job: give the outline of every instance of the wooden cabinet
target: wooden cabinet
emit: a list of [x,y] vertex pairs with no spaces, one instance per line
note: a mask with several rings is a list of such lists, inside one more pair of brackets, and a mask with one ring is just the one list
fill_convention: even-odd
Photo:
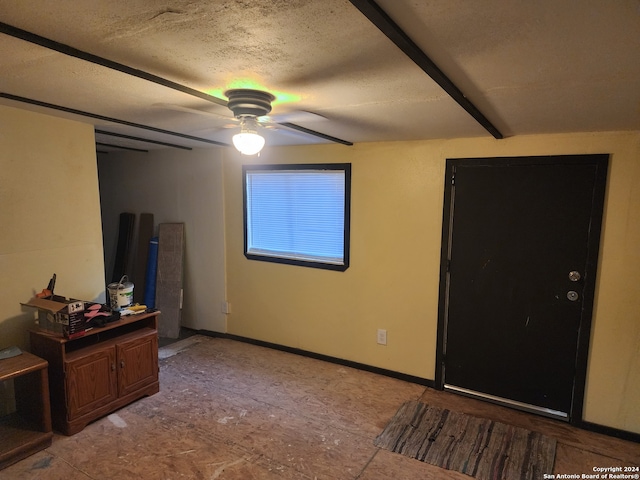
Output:
[[48,366],[45,360],[27,352],[24,352],[18,356],[0,360],[0,382],[14,382],[16,412],[0,417],[0,470],[30,455],[51,445],[53,435],[51,423],[48,381]]
[[139,398],[159,392],[157,318],[158,312],[128,317],[88,332],[85,336],[70,340],[41,331],[31,330],[31,350],[49,361],[49,380],[51,392],[52,418],[54,428],[68,435],[79,432],[89,423]]
[[111,404],[119,398],[134,394],[139,390],[158,381],[157,344],[157,334],[154,330],[146,328],[116,338],[108,342],[102,342],[94,346],[75,351],[66,356],[65,362],[66,380],[66,390],[68,398],[68,415],[70,419],[79,418],[105,405]]

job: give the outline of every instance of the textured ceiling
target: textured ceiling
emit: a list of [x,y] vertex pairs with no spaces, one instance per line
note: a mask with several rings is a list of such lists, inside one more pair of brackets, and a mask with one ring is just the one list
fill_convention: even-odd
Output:
[[[376,141],[492,136],[348,0],[167,0],[106,1],[102,0],[0,0],[0,19],[2,23],[226,100],[224,93],[228,88],[249,87],[268,91],[277,96],[272,113],[276,121],[283,120],[354,143]],[[440,69],[504,136],[560,132],[640,130],[640,2],[636,0],[535,0],[485,0],[479,3],[460,0],[378,0],[377,4]],[[228,144],[238,128],[227,128],[233,116],[227,107],[1,33],[0,42],[0,103],[91,122],[96,129],[191,147],[209,147],[209,143],[45,108],[6,98],[20,97]],[[268,145],[327,143],[322,139],[283,128],[264,130]],[[144,149],[165,148],[160,145],[97,134],[98,142]],[[314,112],[318,116],[285,114],[298,111]],[[215,115],[197,114],[184,108],[201,110]]]

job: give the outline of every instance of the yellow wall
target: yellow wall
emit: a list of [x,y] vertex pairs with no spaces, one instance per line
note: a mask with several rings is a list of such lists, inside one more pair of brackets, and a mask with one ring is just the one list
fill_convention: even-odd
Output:
[[27,329],[33,325],[34,312],[19,305],[46,287],[53,272],[57,273],[56,293],[88,300],[104,300],[104,269],[94,132],[91,125],[53,117],[0,105],[0,223],[2,230],[0,239],[0,348],[16,344],[24,349],[28,343]]
[[[572,134],[516,137],[500,141],[488,138],[392,143],[364,144],[348,147],[338,145],[268,148],[256,160],[229,152],[225,159],[227,285],[231,311],[228,321],[229,333],[328,355],[433,380],[435,369],[441,231],[445,158],[563,154],[612,153],[608,188],[584,420],[633,432],[640,431],[640,132]],[[351,267],[344,273],[247,260],[243,254],[242,163],[321,163],[328,162],[352,162]],[[376,345],[376,331],[381,327],[388,331],[388,346]]]
[[[445,158],[520,155],[611,153],[611,158],[590,356],[584,420],[640,434],[640,176],[640,132],[524,136],[498,141],[490,138],[394,143],[267,148],[257,160],[241,156],[229,150],[225,153],[224,168],[227,291],[232,313],[227,317],[229,333],[329,355],[429,379],[434,379],[444,166]],[[104,302],[104,273],[99,200],[93,128],[89,125],[0,105],[0,289],[0,348],[12,345],[27,346],[27,328],[32,325],[33,313],[19,305],[45,286],[53,271],[58,274],[57,293]],[[246,260],[243,254],[241,164],[257,161],[267,163],[352,162],[351,267],[344,273]],[[388,346],[376,345],[376,329],[388,329]]]

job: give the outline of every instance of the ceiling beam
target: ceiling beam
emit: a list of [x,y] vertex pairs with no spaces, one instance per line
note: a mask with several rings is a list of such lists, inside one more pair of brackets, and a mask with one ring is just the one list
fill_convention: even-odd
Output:
[[397,46],[441,87],[453,99],[481,125],[497,139],[503,139],[503,135],[434,63],[386,13],[372,0],[349,0],[359,10]]
[[219,146],[229,146],[229,144],[204,138],[167,130],[123,120],[92,113],[41,101],[18,96],[2,92],[0,92],[0,98],[6,98],[6,99],[33,105],[82,116],[97,119],[103,121],[142,129],[168,135],[175,136],[187,139],[211,144]]
[[130,151],[134,151],[139,152],[148,153],[148,150],[144,149],[140,149],[136,148],[123,146],[114,144],[109,144],[100,142],[96,142],[96,145],[99,146],[112,147],[110,148],[122,149]]
[[118,133],[95,129],[95,133],[98,134],[110,136],[132,140],[142,142],[149,143],[171,147],[186,150],[192,150],[192,148],[180,145],[154,140]]
[[70,46],[38,35],[1,22],[0,23],[0,33],[8,35],[82,60],[96,64],[164,86],[208,101],[223,106],[227,106],[227,101],[169,80],[135,68],[80,50]]
[[[25,30],[0,22],[0,32],[7,35],[86,61],[152,82],[222,106],[229,106],[227,101],[144,71],[83,51],[62,43],[49,39]],[[290,123],[283,125],[310,135],[346,145],[353,145],[352,143],[309,129]],[[227,145],[218,142],[214,144]]]

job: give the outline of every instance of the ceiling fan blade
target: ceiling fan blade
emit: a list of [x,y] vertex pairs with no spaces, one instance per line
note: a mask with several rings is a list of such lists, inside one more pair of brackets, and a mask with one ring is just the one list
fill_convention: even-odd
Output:
[[299,125],[300,122],[315,122],[328,120],[323,116],[309,111],[293,111],[271,116],[260,115],[261,112],[266,114],[271,111],[270,103],[275,97],[266,92],[247,90],[231,90],[226,93],[230,98],[229,108],[234,114],[235,118],[219,114],[211,111],[165,103],[157,103],[153,106],[177,111],[202,115],[233,122],[233,126],[239,126],[243,118],[250,117],[256,121],[264,128],[288,129],[299,134],[311,135],[324,140],[351,146],[352,142],[345,140]]
[[215,126],[193,130],[191,133],[195,135],[205,135],[212,134],[233,128],[239,128],[238,124],[228,124],[220,126]]
[[219,119],[222,119],[226,121],[233,121],[234,117],[227,115],[223,115],[215,112],[204,110],[199,109],[191,107],[185,107],[180,105],[165,103],[154,103],[153,106],[156,107],[161,108],[188,113],[196,114]]
[[[259,124],[264,128],[269,129],[275,129],[282,133],[294,133],[300,136],[300,134],[314,136],[321,139],[349,146],[353,146],[352,142],[345,140],[307,128],[291,122],[277,122],[271,121],[271,117],[265,117],[267,116],[257,118]],[[316,113],[311,115],[316,116]]]
[[353,143],[352,142],[345,140],[326,134],[319,132],[288,122],[282,122],[277,124],[279,125],[311,135],[320,138],[352,147]]
[[294,123],[316,122],[321,121],[327,121],[328,119],[322,115],[315,113],[302,110],[294,111],[286,112],[259,118],[265,118],[269,121],[277,123],[289,122]]

